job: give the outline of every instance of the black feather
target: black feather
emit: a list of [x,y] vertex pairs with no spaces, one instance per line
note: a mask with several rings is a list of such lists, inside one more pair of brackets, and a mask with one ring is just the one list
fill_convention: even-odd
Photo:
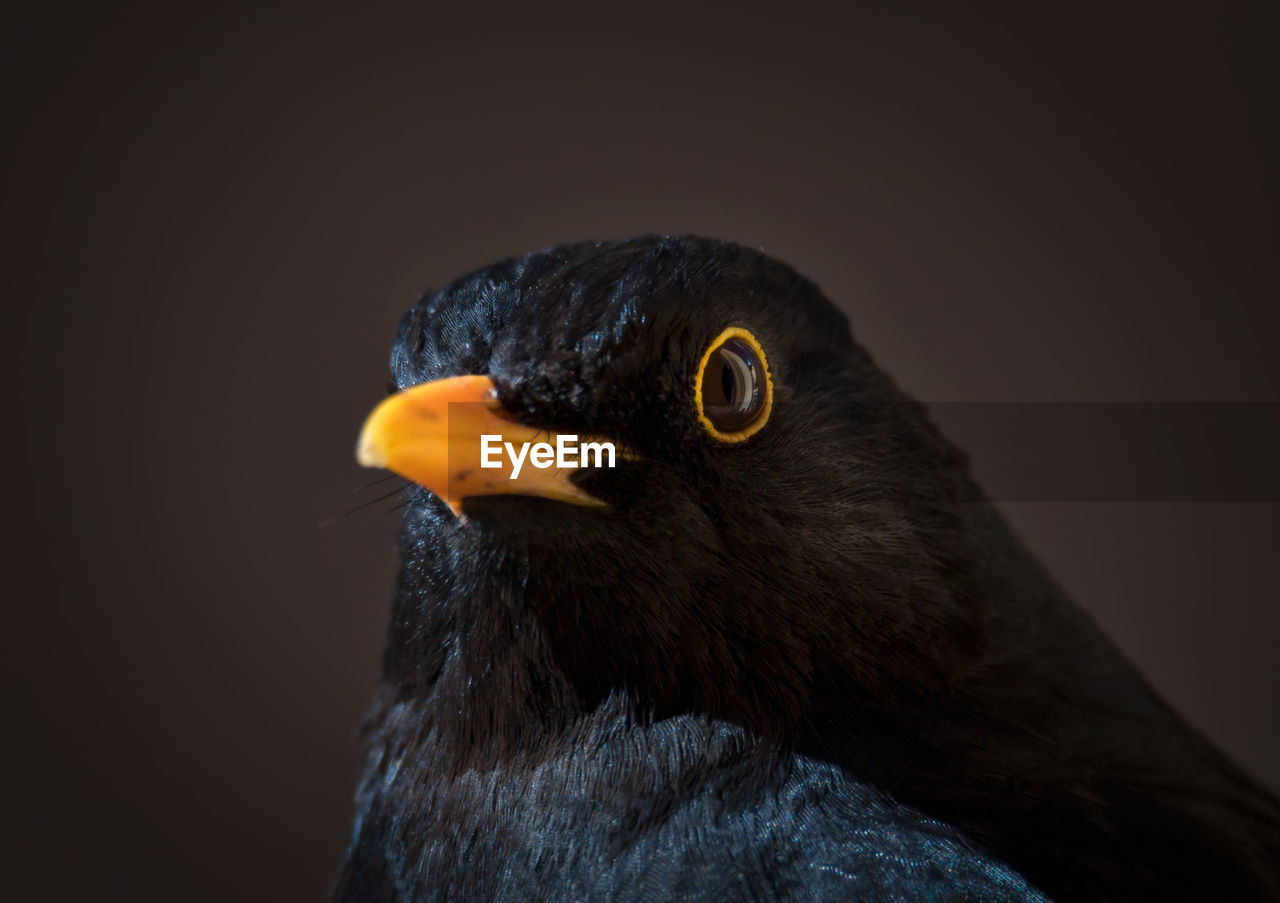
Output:
[[[581,471],[574,479],[611,506],[606,512],[515,495],[467,498],[461,520],[429,492],[415,489],[403,518],[400,573],[379,696],[365,729],[368,756],[358,795],[355,832],[336,895],[342,900],[635,899],[756,900],[1057,900],[1280,899],[1280,805],[1170,712],[1020,543],[970,479],[964,458],[850,337],[847,321],[808,280],[758,252],[701,238],[649,238],[561,247],[491,266],[425,297],[402,320],[391,361],[398,387],[465,373],[489,374],[505,407],[532,426],[612,437],[632,453],[616,470]],[[692,373],[708,343],[728,325],[746,326],[764,346],[776,387],[773,417],[748,443],[721,445],[700,429],[693,410]]]

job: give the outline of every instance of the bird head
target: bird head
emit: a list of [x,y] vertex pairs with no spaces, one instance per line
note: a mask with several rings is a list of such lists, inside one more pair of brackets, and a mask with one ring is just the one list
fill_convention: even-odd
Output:
[[[767,730],[802,724],[824,693],[871,702],[934,694],[972,651],[979,631],[972,589],[973,552],[960,515],[967,482],[962,458],[851,338],[847,320],[814,285],[780,262],[733,244],[696,238],[647,237],[558,247],[484,268],[422,298],[401,321],[391,358],[395,393],[369,416],[357,447],[361,462],[394,470],[417,484],[403,516],[402,570],[385,671],[411,694],[443,681],[453,661],[469,657],[470,679],[507,680],[505,693],[561,682],[555,705],[586,705],[620,690],[651,716],[695,710]],[[514,446],[566,437],[615,446],[614,466],[515,467],[505,449],[482,437],[497,435]]]

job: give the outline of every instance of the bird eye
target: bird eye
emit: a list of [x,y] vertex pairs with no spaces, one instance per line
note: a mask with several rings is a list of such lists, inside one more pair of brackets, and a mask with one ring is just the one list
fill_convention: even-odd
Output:
[[701,360],[695,379],[695,400],[700,421],[713,437],[723,442],[742,442],[762,427],[769,417],[772,399],[772,387],[763,350],[752,334],[739,327],[731,327],[720,334],[710,345]]

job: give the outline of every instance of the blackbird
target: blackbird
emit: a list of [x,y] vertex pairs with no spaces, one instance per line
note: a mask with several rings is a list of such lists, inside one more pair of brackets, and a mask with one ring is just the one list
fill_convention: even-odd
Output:
[[562,246],[489,266],[423,297],[401,321],[390,359],[395,392],[372,412],[358,441],[358,459],[412,480],[399,538],[400,567],[379,691],[362,733],[366,749],[352,837],[336,888],[336,900],[1280,900],[1280,804],[1169,709],[1027,550],[971,478],[965,458],[851,337],[846,317],[787,265],[735,244],[692,237],[648,237]]

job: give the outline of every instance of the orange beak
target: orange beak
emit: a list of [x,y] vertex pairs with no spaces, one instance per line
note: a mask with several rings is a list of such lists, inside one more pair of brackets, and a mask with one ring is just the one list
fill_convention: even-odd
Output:
[[[373,410],[364,423],[357,443],[356,458],[364,466],[386,468],[432,491],[459,513],[463,499],[476,495],[511,494],[539,496],[582,506],[603,507],[604,503],[575,486],[568,477],[590,456],[562,455],[548,463],[543,443],[555,451],[562,446],[573,447],[578,437],[539,430],[514,422],[501,410],[492,381],[482,376],[459,376],[417,385],[387,398]],[[574,466],[557,466],[571,460]]]

